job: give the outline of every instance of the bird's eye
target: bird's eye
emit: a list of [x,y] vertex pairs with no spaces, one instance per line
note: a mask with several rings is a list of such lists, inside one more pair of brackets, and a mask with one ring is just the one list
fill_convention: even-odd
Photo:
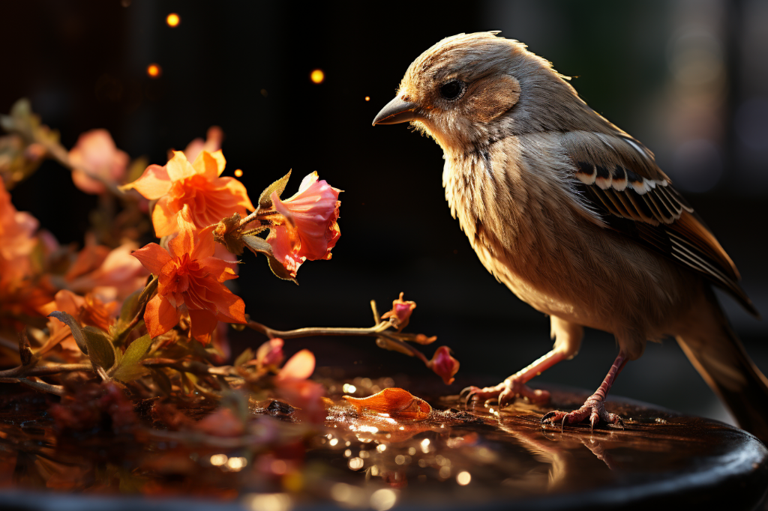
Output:
[[443,84],[440,88],[440,95],[444,98],[450,100],[456,100],[464,93],[466,86],[463,82],[457,80],[453,80]]

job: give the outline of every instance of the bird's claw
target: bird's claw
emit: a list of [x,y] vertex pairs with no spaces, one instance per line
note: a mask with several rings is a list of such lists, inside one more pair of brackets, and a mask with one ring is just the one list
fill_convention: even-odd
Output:
[[559,423],[562,432],[566,424],[578,424],[589,418],[590,425],[590,429],[594,429],[600,422],[604,422],[609,428],[620,429],[624,430],[624,422],[620,416],[606,411],[602,399],[597,399],[593,396],[587,400],[583,406],[578,409],[568,413],[560,411],[551,411],[544,415],[541,420],[541,425],[555,425]]
[[530,402],[539,404],[548,402],[550,395],[548,391],[537,389],[533,389],[511,376],[496,386],[480,388],[473,386],[468,387],[462,390],[460,394],[460,399],[466,406],[473,400],[486,402],[492,400],[497,400],[499,406],[503,406],[512,402],[517,398],[523,398]]

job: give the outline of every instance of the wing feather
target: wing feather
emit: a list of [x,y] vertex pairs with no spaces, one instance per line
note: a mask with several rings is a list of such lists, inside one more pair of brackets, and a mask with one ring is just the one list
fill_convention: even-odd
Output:
[[616,135],[586,132],[571,132],[563,135],[563,147],[574,164],[574,181],[581,193],[580,197],[587,202],[586,206],[600,214],[606,226],[633,238],[649,247],[698,272],[733,295],[753,315],[760,316],[738,282],[741,278],[734,263],[711,232],[680,193],[672,187],[671,180],[657,167],[652,153],[639,142],[617,129]]

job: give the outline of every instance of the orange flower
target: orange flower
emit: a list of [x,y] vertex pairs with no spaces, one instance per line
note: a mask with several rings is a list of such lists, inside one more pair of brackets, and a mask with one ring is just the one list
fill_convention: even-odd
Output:
[[446,385],[453,383],[454,379],[454,375],[458,372],[460,364],[456,359],[451,356],[451,350],[445,346],[441,346],[436,351],[432,358],[427,365],[438,375],[441,377]]
[[28,213],[17,211],[11,202],[10,194],[6,190],[3,180],[0,178],[0,281],[5,282],[16,281],[29,276],[31,272],[31,261],[30,256],[37,242],[34,234],[38,227],[38,221]]
[[[43,314],[47,316],[54,311],[66,312],[75,318],[84,326],[94,326],[104,331],[109,331],[109,327],[114,323],[118,306],[116,302],[103,303],[98,297],[91,293],[81,297],[68,290],[61,290],[56,293],[55,300],[42,307]],[[60,343],[64,349],[78,353],[80,352],[72,335],[70,327],[58,319],[51,317],[48,320],[49,338],[41,350],[43,354]]]
[[84,192],[92,194],[100,194],[106,191],[104,184],[92,176],[96,176],[108,182],[116,184],[124,177],[129,160],[128,155],[117,148],[109,132],[103,129],[97,129],[81,134],[75,146],[69,153],[69,160],[74,169],[72,175],[75,185]]
[[318,181],[318,174],[314,172],[304,178],[297,193],[291,198],[281,201],[276,192],[270,196],[275,208],[285,219],[285,223],[271,228],[267,241],[272,247],[274,256],[285,266],[294,278],[300,265],[306,260],[324,260],[331,259],[331,251],[340,236],[338,223],[340,202],[338,196],[341,191],[332,187],[324,180]]
[[33,262],[32,253],[40,241],[35,235],[38,225],[37,220],[28,213],[18,212],[11,202],[9,194],[6,190],[3,181],[0,177],[0,322],[7,323],[10,317],[10,323],[21,326],[12,318],[22,316],[40,316],[39,308],[51,300],[51,291],[48,279],[37,274]]
[[246,216],[246,209],[254,209],[243,184],[234,178],[220,176],[225,166],[225,160],[220,150],[213,153],[202,151],[193,164],[189,163],[183,152],[175,151],[173,157],[165,166],[151,165],[146,169],[140,178],[121,189],[135,189],[145,198],[157,201],[152,214],[152,219],[156,234],[159,238],[180,231],[179,214],[185,206],[189,206],[191,213],[191,221],[198,228],[206,227],[236,213]]
[[154,338],[167,332],[178,323],[180,314],[185,310],[189,313],[191,324],[190,335],[205,345],[210,341],[212,332],[220,321],[231,323],[246,323],[243,300],[224,287],[223,282],[237,277],[232,268],[236,264],[213,257],[215,244],[212,232],[216,225],[211,225],[197,233],[190,217],[189,206],[185,206],[178,218],[180,234],[169,242],[169,251],[153,242],[132,253],[148,270],[159,277],[157,294],[147,305],[144,319],[150,334]]

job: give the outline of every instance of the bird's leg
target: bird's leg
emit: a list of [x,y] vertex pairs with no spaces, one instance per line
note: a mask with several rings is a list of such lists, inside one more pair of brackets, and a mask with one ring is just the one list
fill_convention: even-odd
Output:
[[523,369],[512,375],[496,386],[481,388],[473,386],[466,388],[462,391],[461,396],[467,403],[471,400],[485,401],[496,398],[501,407],[517,398],[521,397],[535,403],[546,403],[549,399],[549,392],[538,389],[532,389],[526,385],[528,381],[563,360],[571,358],[577,354],[583,335],[583,328],[576,324],[551,316],[551,335],[556,341],[552,350]]
[[611,368],[600,386],[593,395],[590,396],[580,408],[569,413],[558,411],[552,411],[543,416],[541,420],[542,424],[560,424],[561,428],[568,424],[575,424],[583,421],[588,418],[592,429],[601,420],[612,426],[623,428],[623,421],[618,415],[607,412],[604,407],[604,402],[607,394],[616,378],[628,361],[627,355],[620,351]]

